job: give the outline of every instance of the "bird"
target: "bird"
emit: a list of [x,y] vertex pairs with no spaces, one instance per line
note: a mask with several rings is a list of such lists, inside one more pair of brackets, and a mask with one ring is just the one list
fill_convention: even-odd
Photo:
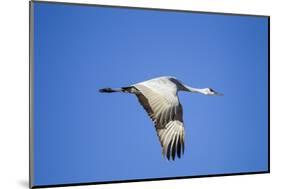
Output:
[[224,94],[217,92],[211,88],[194,88],[186,85],[175,77],[171,76],[161,76],[141,82],[129,86],[118,88],[105,88],[99,89],[99,92],[104,93],[108,93],[119,92],[133,94],[136,96],[139,102],[143,107],[153,122],[162,148],[162,155],[169,160],[175,160],[176,154],[179,159],[184,155],[185,132],[183,117],[183,109],[178,96],[178,92],[182,91],[187,92],[194,93],[198,93],[211,96],[220,96]]

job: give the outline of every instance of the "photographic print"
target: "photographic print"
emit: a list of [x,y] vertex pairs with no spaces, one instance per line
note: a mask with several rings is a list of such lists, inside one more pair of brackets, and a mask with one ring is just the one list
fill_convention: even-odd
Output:
[[154,180],[262,173],[269,173],[269,16],[229,14],[140,8],[31,1],[30,6],[30,187],[44,187]]

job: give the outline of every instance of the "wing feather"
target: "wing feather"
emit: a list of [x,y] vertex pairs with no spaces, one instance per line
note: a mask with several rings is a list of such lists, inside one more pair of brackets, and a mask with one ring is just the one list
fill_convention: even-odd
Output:
[[139,91],[136,95],[140,103],[144,108],[154,123],[159,139],[162,149],[163,156],[166,156],[168,160],[173,159],[174,161],[176,154],[180,158],[184,151],[184,127],[182,115],[183,115],[182,111],[182,107],[176,94],[172,92],[168,93],[164,91],[165,95],[163,95],[163,90],[157,90],[157,87],[151,87],[140,84],[133,85]]

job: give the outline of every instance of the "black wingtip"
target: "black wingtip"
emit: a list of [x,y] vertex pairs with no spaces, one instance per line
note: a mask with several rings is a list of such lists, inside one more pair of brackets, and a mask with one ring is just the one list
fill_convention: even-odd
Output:
[[177,154],[178,158],[181,158],[181,146],[180,137],[177,144]]
[[178,157],[178,159],[182,159],[181,158],[184,153],[184,144],[185,143],[181,144],[180,139],[178,139],[177,144],[172,145],[172,143],[171,141],[168,145],[167,152],[165,155],[168,161],[175,161]]

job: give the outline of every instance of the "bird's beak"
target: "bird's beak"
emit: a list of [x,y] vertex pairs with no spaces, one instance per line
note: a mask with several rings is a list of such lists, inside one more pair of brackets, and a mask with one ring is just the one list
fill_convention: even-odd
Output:
[[223,96],[223,94],[215,91],[214,93],[216,93],[213,95],[219,96]]

